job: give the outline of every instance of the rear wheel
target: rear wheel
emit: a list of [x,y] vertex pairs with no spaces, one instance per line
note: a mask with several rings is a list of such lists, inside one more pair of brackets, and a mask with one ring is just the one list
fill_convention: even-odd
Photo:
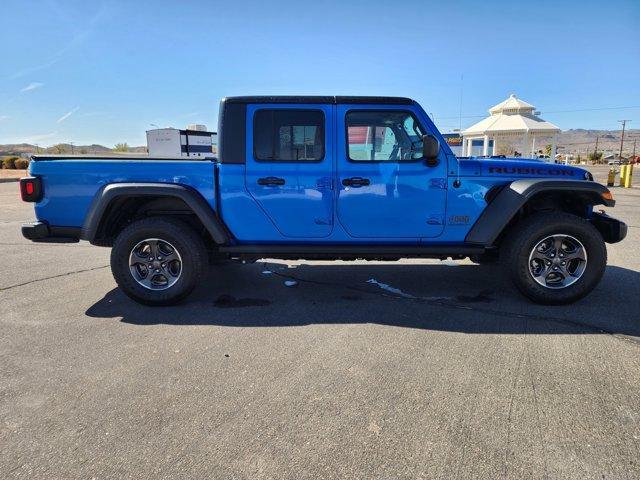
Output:
[[592,291],[599,282],[605,270],[607,257],[606,246],[600,233],[587,221],[576,216],[562,212],[537,213],[515,225],[514,230],[505,238],[502,248],[505,267],[516,286],[523,294],[537,303],[548,304],[564,304],[571,303],[585,296]]
[[111,255],[111,269],[116,282],[126,295],[141,303],[149,305],[168,305],[176,303],[188,296],[195,287],[205,270],[207,263],[207,253],[203,241],[186,223],[170,218],[153,217],[134,222],[121,232],[114,243]]

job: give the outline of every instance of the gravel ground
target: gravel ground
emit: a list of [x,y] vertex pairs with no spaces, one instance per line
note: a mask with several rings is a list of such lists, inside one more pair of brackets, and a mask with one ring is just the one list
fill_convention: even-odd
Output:
[[[589,297],[570,307],[548,307],[531,304],[514,292],[497,267],[479,267],[468,262],[404,261],[399,263],[266,261],[258,264],[214,266],[209,278],[183,306],[155,309],[134,304],[116,289],[108,267],[109,250],[88,245],[29,244],[19,233],[20,222],[32,219],[31,207],[18,201],[16,184],[1,184],[0,189],[0,244],[4,250],[0,280],[0,478],[363,478],[584,478],[640,478],[640,248],[640,189],[614,189],[618,204],[612,213],[630,224],[628,240],[608,247],[610,261],[603,282]],[[385,283],[403,293],[380,288]]]

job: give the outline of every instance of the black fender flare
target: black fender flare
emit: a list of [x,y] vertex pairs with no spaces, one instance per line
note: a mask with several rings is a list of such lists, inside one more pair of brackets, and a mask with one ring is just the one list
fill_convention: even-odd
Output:
[[465,242],[478,245],[491,246],[503,230],[522,207],[533,197],[542,192],[570,192],[586,195],[590,204],[595,205],[602,204],[612,208],[616,203],[611,197],[608,188],[596,182],[590,181],[555,179],[524,179],[514,181],[506,186],[492,199],[466,236]]
[[202,196],[195,190],[187,186],[175,184],[153,183],[112,183],[102,187],[95,195],[87,213],[80,235],[80,239],[94,242],[103,217],[109,206],[114,200],[124,197],[138,197],[142,196],[157,197],[171,197],[180,199],[190,208],[199,219],[217,244],[227,244],[231,242],[232,236],[217,214]]

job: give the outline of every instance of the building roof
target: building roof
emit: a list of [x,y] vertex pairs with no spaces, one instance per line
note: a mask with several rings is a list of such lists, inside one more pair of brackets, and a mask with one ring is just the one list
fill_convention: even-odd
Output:
[[513,93],[509,98],[491,108],[489,111],[492,115],[466,129],[461,133],[465,136],[504,133],[522,133],[526,132],[535,133],[545,133],[550,134],[560,132],[560,129],[555,125],[542,119],[534,114],[535,107],[532,105],[519,99]]

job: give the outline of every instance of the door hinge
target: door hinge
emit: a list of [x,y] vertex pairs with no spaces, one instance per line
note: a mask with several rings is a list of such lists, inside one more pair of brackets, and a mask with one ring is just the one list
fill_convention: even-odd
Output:
[[429,184],[429,188],[432,189],[446,189],[447,187],[447,179],[445,178],[431,178]]
[[444,216],[440,214],[431,214],[427,219],[427,224],[432,225],[444,225]]

